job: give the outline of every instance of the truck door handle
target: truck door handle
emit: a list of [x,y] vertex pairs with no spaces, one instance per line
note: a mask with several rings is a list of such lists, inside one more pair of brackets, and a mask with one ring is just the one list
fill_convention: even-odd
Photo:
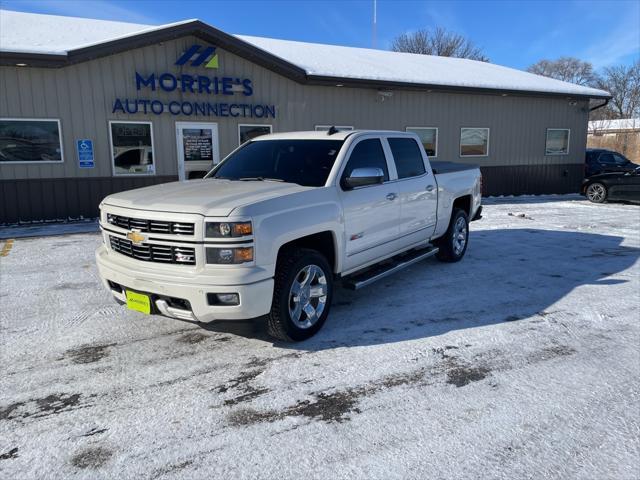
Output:
[[390,201],[392,201],[396,199],[397,198],[397,194],[395,193],[389,193],[386,195],[386,199]]
[[429,185],[426,187],[426,191],[431,192],[434,188],[434,186],[433,185]]

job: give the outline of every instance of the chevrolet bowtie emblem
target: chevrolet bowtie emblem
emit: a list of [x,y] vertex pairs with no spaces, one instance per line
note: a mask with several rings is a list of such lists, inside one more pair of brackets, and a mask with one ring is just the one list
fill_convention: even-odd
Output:
[[131,241],[134,244],[138,245],[144,242],[146,239],[145,235],[141,234],[140,232],[136,230],[132,230],[126,234],[127,239]]

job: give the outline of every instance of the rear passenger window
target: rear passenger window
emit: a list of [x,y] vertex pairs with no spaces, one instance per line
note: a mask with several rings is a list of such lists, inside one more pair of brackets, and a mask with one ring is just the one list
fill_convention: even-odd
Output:
[[611,164],[611,165],[615,164],[615,160],[612,154],[608,153],[603,153],[599,158],[599,162],[605,164]]
[[384,181],[388,181],[389,177],[385,154],[379,139],[367,139],[361,141],[356,145],[351,154],[342,176],[343,179],[349,177],[354,169],[359,168],[380,168],[384,173]]
[[421,152],[416,141],[410,138],[389,138],[388,140],[394,159],[399,179],[417,176],[424,174],[426,170]]

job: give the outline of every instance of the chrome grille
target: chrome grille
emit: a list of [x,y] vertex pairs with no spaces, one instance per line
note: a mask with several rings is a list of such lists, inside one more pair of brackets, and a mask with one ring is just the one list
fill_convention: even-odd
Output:
[[195,265],[195,249],[191,247],[174,246],[168,245],[145,244],[135,245],[130,240],[121,238],[114,236],[109,236],[111,249],[115,251],[129,257],[144,261],[169,264],[191,265]]
[[136,229],[145,232],[182,235],[194,235],[194,223],[151,220],[141,219],[128,217],[107,213],[107,223],[126,229]]

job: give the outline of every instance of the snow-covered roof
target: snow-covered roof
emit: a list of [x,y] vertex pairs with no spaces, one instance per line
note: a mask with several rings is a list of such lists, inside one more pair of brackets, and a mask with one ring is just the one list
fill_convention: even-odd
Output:
[[[336,79],[378,82],[388,82],[407,85],[515,91],[602,97],[609,97],[608,92],[565,82],[494,64],[465,59],[403,53],[371,49],[301,42],[249,36],[237,35],[235,39],[242,43],[248,44],[305,72],[308,79]],[[191,20],[158,26],[0,10],[0,52],[48,55],[66,55],[75,50],[162,30],[194,22],[203,25],[196,20]]]
[[156,30],[160,30],[174,24],[155,26],[140,24],[51,15],[27,13],[5,10],[0,10],[0,51],[24,53],[33,53],[57,55],[66,55],[68,51]]
[[634,130],[640,130],[640,118],[633,118],[629,119],[600,120],[589,121],[588,128],[589,132],[598,131],[611,131]]
[[597,96],[608,95],[606,92],[569,83],[494,64],[466,59],[406,53],[282,40],[241,35],[239,38],[304,69],[308,75],[356,79],[361,79],[446,86],[547,92]]

